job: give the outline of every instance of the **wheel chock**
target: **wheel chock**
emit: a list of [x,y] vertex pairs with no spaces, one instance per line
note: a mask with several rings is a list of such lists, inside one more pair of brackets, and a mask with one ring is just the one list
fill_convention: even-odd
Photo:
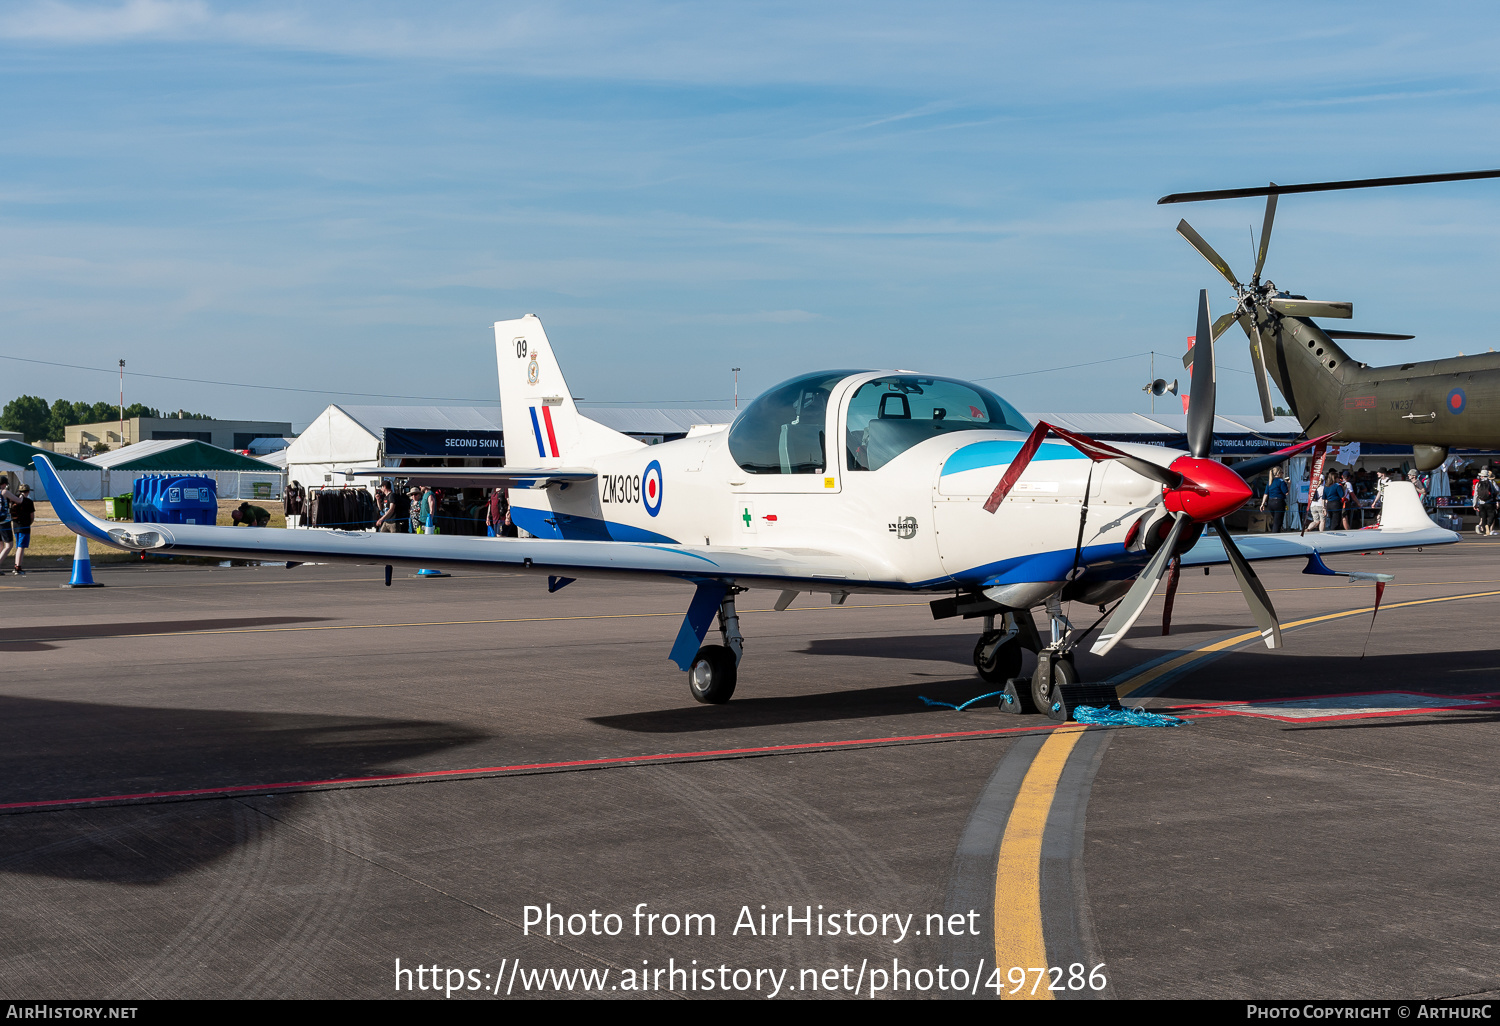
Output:
[[998,700],[998,709],[1000,713],[1010,715],[1032,714],[1036,711],[1030,697],[1030,678],[1014,678],[1007,682]]
[[1072,719],[1072,710],[1079,706],[1103,707],[1117,709],[1121,708],[1115,687],[1107,684],[1056,685],[1052,690],[1052,705],[1045,713],[1049,718],[1062,722]]

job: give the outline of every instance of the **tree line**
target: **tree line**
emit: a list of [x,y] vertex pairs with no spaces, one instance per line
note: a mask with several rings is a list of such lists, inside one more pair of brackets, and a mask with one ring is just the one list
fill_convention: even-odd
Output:
[[[106,402],[75,402],[59,399],[49,405],[45,399],[36,396],[22,395],[5,404],[0,413],[0,430],[21,432],[26,442],[44,441],[61,442],[65,437],[65,428],[73,425],[118,421],[121,415],[120,406]],[[128,419],[138,417],[157,418],[162,416],[157,409],[137,403],[124,407],[123,416]],[[182,411],[183,419],[214,419],[205,415]]]

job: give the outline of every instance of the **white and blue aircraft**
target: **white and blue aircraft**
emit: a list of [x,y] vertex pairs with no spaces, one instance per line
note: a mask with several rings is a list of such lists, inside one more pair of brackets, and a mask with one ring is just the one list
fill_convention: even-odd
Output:
[[[1023,648],[1038,652],[1029,698],[1040,710],[1054,707],[1052,688],[1077,681],[1073,652],[1092,629],[1071,625],[1061,603],[1117,604],[1091,651],[1107,653],[1135,622],[1167,572],[1174,589],[1178,566],[1231,565],[1269,648],[1281,644],[1275,612],[1249,560],[1308,557],[1308,572],[1330,573],[1320,554],[1445,544],[1459,539],[1427,517],[1410,484],[1390,485],[1378,530],[1230,537],[1222,519],[1253,494],[1244,481],[1319,439],[1230,467],[1211,459],[1215,375],[1211,344],[1201,345],[1193,366],[1187,453],[1146,445],[1109,446],[1024,417],[983,386],[910,371],[831,370],[796,376],[750,402],[732,424],[650,447],[580,414],[540,321],[531,315],[494,324],[507,465],[502,468],[390,468],[358,474],[462,485],[509,486],[512,520],[534,538],[419,536],[320,529],[266,531],[195,525],[106,523],[74,503],[44,456],[34,460],[60,517],[75,533],[129,551],[300,562],[352,562],[394,567],[501,570],[546,576],[550,592],[583,577],[675,578],[695,588],[669,658],[687,673],[692,694],[700,702],[725,703],[734,691],[743,645],[735,599],[750,588],[778,591],[777,611],[804,593],[826,593],[836,605],[853,593],[932,594],[933,615],[984,619],[973,661],[984,680],[1005,681],[1020,672]],[[1200,295],[1198,339],[1209,338],[1206,292]],[[1030,610],[1040,607],[1050,620],[1050,636],[1038,633]],[[703,644],[716,618],[723,644]],[[1219,538],[1199,541],[1210,523]]]

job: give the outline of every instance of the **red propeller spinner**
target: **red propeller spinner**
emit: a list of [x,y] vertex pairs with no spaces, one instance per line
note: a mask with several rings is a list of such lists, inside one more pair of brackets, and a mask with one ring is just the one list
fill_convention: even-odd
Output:
[[1165,488],[1164,506],[1168,511],[1185,513],[1198,523],[1207,523],[1216,521],[1238,509],[1253,495],[1253,491],[1244,479],[1228,466],[1209,459],[1181,456],[1170,465],[1170,469],[1183,477],[1182,484],[1175,488]]

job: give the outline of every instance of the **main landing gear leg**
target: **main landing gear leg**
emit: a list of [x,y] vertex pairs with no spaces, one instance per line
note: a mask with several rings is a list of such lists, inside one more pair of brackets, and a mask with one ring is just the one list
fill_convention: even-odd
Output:
[[721,704],[729,701],[737,684],[737,667],[743,653],[743,638],[735,605],[735,595],[745,589],[731,588],[721,602],[718,611],[718,625],[724,645],[702,645],[696,654],[688,671],[690,690],[697,701],[708,704]]
[[1072,638],[1078,634],[1062,610],[1059,595],[1053,595],[1047,601],[1045,607],[1051,621],[1051,643],[1038,654],[1037,666],[1032,678],[1031,697],[1038,711],[1050,716],[1065,711],[1055,690],[1058,686],[1076,684],[1080,680],[1074,663]]
[[1004,613],[1002,628],[997,630],[993,613],[984,617],[985,628],[974,649],[973,660],[980,677],[987,682],[1003,684],[1020,673],[1023,657],[1021,631],[1015,613]]

